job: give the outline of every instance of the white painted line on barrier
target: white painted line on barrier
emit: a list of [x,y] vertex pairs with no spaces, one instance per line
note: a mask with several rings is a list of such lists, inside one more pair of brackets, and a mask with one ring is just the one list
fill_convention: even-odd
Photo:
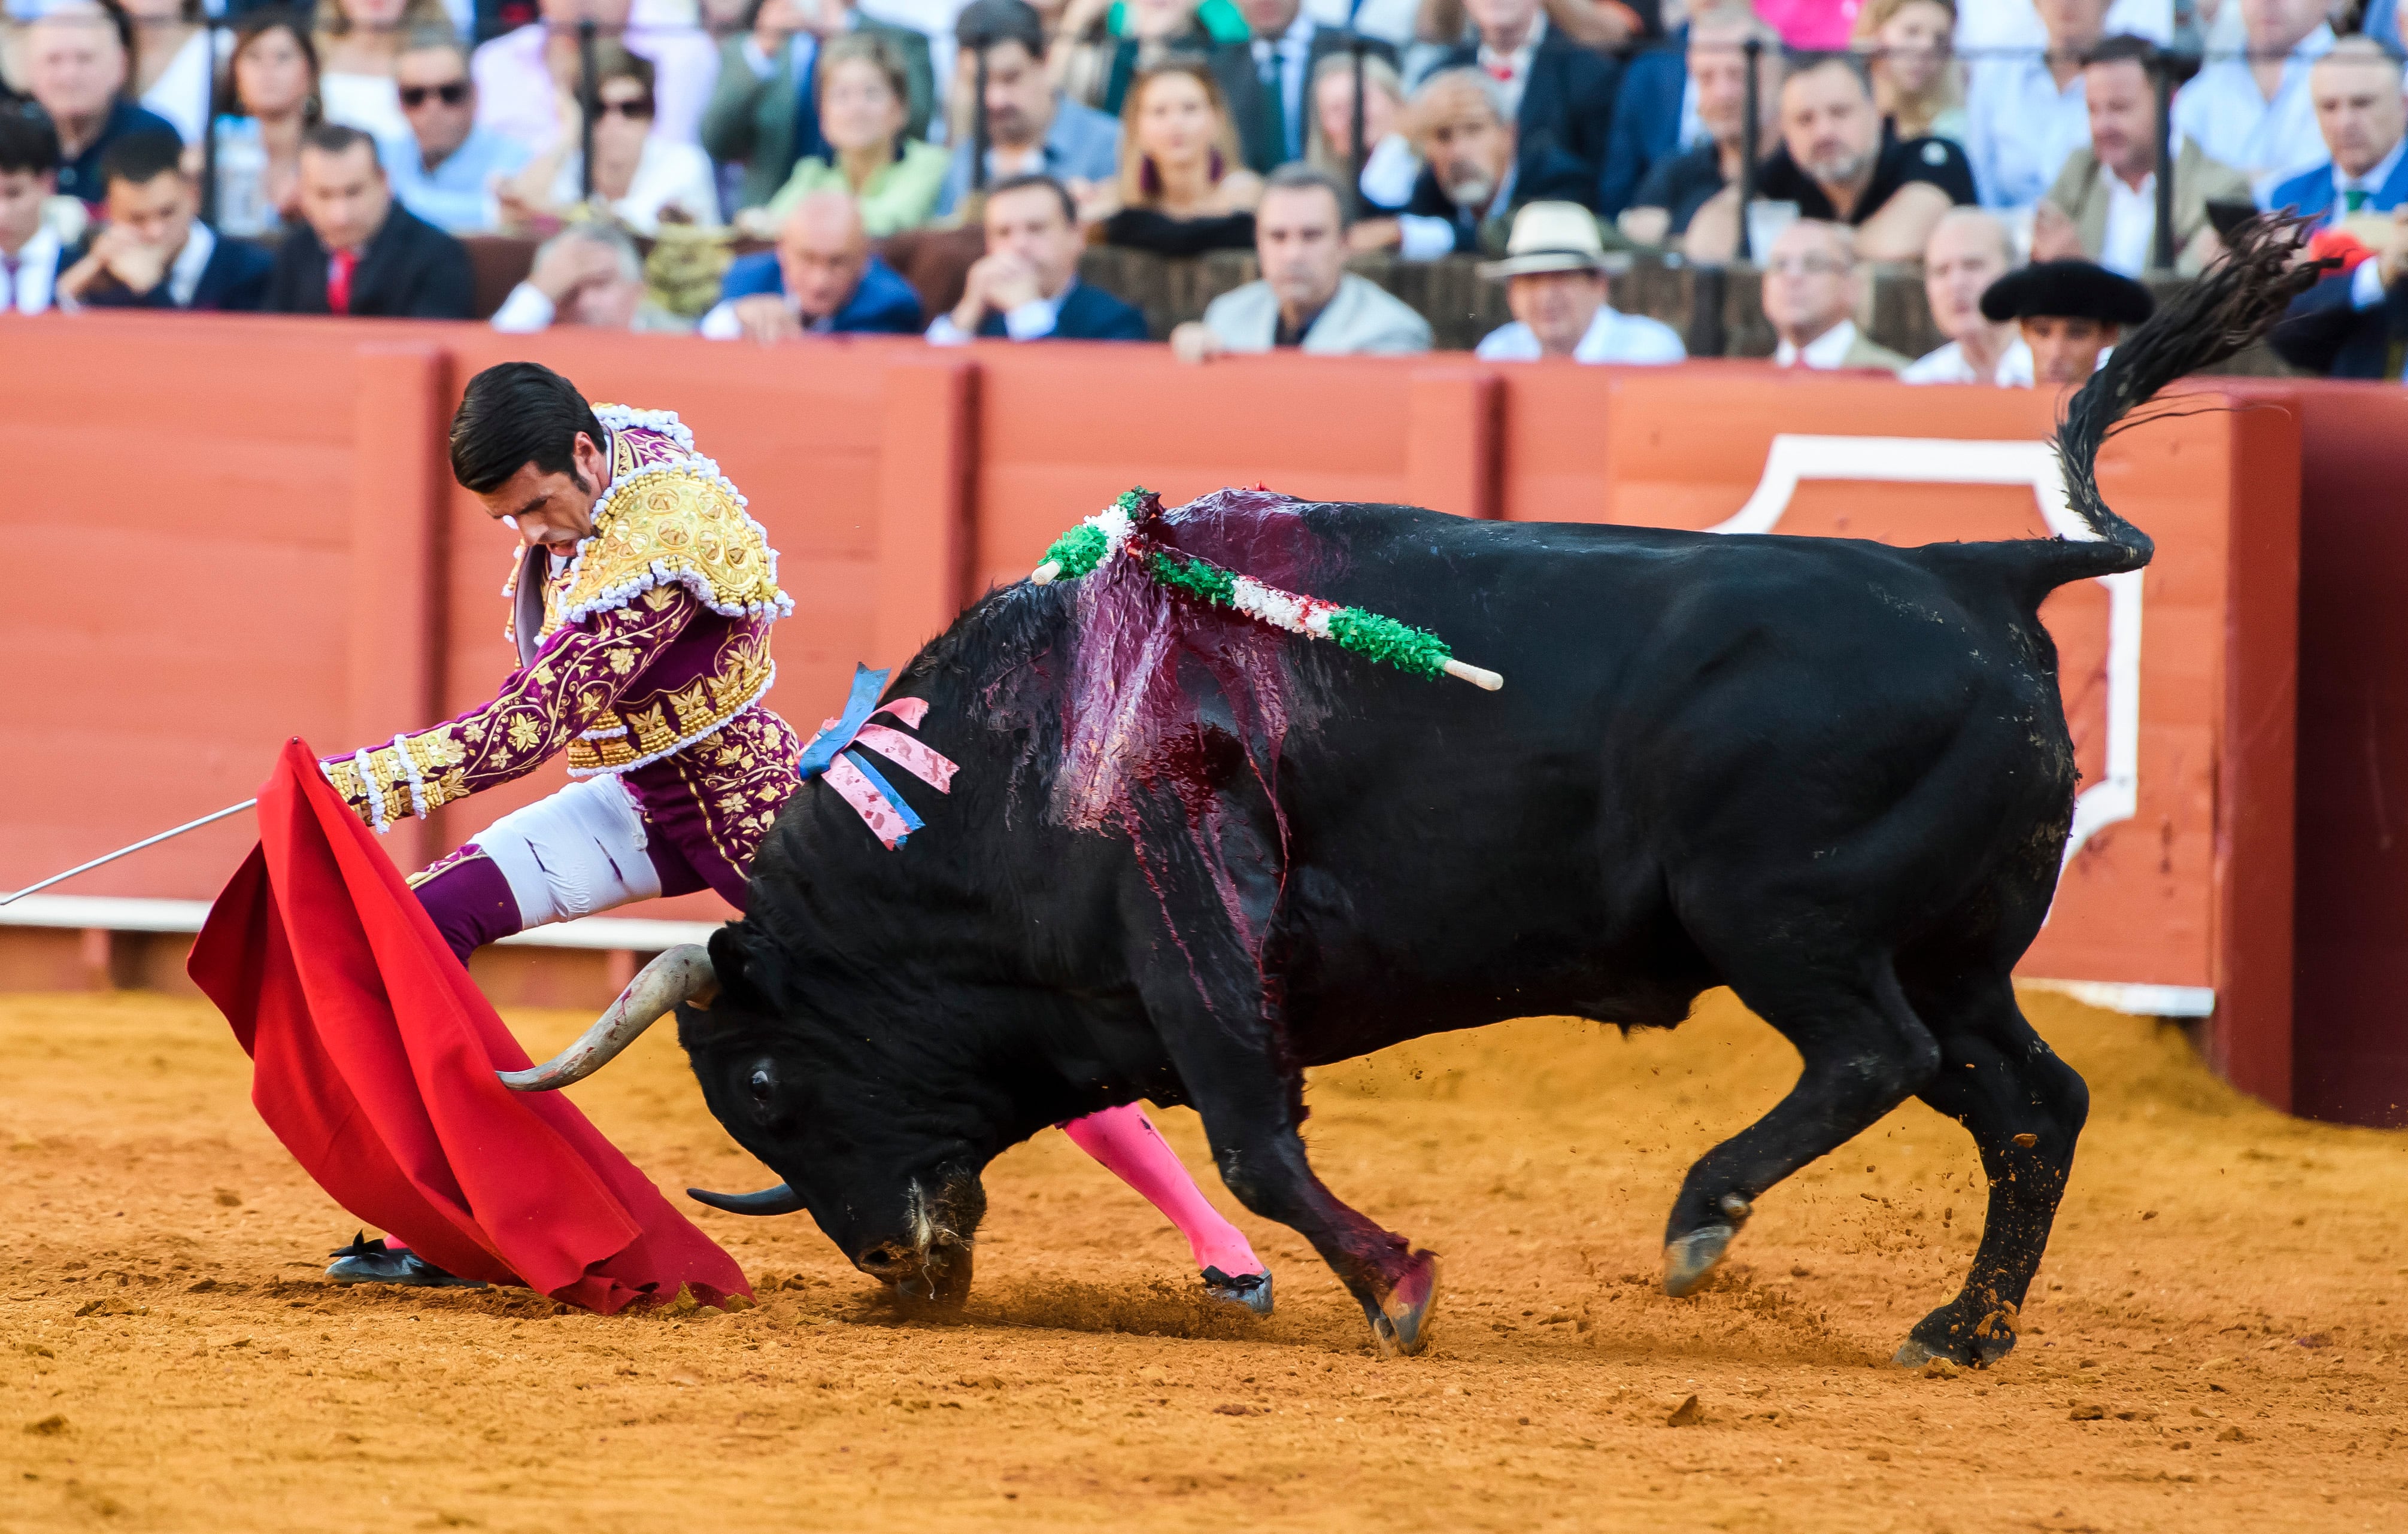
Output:
[[2202,1018],[2213,1015],[2215,995],[2212,987],[2107,982],[2036,979],[2019,979],[2017,983],[2037,989],[2062,994],[2085,1004],[2129,1015],[2178,1018]]

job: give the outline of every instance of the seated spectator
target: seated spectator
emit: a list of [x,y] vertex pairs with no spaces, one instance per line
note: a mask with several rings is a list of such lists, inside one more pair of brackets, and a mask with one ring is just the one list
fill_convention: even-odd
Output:
[[1128,90],[1141,75],[1175,58],[1205,59],[1219,46],[1244,44],[1251,38],[1251,28],[1234,0],[1071,0],[1060,11],[1048,68],[1068,96],[1111,115],[1123,115]]
[[323,120],[357,128],[382,143],[407,137],[411,130],[397,93],[394,68],[406,38],[429,34],[449,36],[453,30],[442,0],[316,0],[316,45],[321,68],[320,92]]
[[1342,186],[1322,171],[1297,163],[1276,169],[1268,180],[1256,216],[1259,279],[1220,295],[1208,305],[1200,321],[1183,322],[1168,337],[1174,355],[1183,362],[1203,362],[1219,355],[1291,348],[1320,355],[1421,353],[1431,348],[1431,328],[1423,317],[1366,277],[1347,272]]
[[122,10],[106,9],[94,0],[57,0],[22,29],[20,57],[28,93],[48,114],[57,135],[61,162],[56,174],[56,193],[79,198],[95,211],[105,191],[99,163],[110,144],[136,133],[176,133],[175,125],[124,98],[132,50],[131,23]]
[[1404,260],[1429,262],[1453,253],[1496,255],[1504,249],[1514,210],[1531,201],[1570,201],[1586,205],[1595,195],[1596,178],[1583,163],[1558,149],[1536,159],[1517,155],[1513,126],[1496,81],[1481,70],[1458,68],[1437,72],[1423,81],[1412,104],[1414,147],[1426,163],[1403,213],[1394,220],[1366,220],[1351,242],[1357,250],[1394,246]]
[[249,238],[266,234],[298,217],[298,163],[303,135],[318,122],[317,60],[308,33],[294,12],[272,6],[248,13],[236,33],[216,129],[217,228],[227,235]]
[[912,139],[925,138],[934,110],[935,90],[929,39],[919,32],[867,16],[844,0],[755,0],[747,28],[721,44],[717,81],[701,121],[701,143],[714,159],[744,167],[737,208],[759,207],[776,194],[804,158],[828,159],[818,96],[818,53],[824,42],[854,32],[879,38],[903,67],[908,103],[906,132]]
[[2292,365],[2316,375],[2343,378],[2401,380],[2403,356],[2408,356],[2408,207],[2394,207],[2386,226],[2367,233],[2374,252],[2343,273],[2324,277],[2309,291],[2295,299],[2269,339],[2274,350]]
[[2401,66],[2395,57],[2369,37],[2345,37],[2311,68],[2309,92],[2329,158],[2325,163],[2276,185],[2266,205],[2276,210],[2290,207],[2325,224],[2363,213],[2387,213],[2408,199],[2408,155],[2402,155],[2403,127],[2408,125],[2408,98],[2403,98]]
[[534,334],[560,325],[616,331],[682,333],[689,329],[687,322],[647,299],[642,259],[625,233],[605,224],[580,224],[552,236],[538,249],[528,277],[516,285],[492,318],[492,328],[503,334]]
[[[1633,198],[1655,167],[1705,142],[1706,132],[1699,119],[1689,50],[1699,16],[1694,12],[1662,45],[1641,49],[1628,58],[1617,91],[1597,206],[1601,217],[1614,220],[1633,204]],[[1753,7],[1735,6],[1728,0],[1709,0],[1712,10],[1725,14],[1731,25],[1755,21]],[[1778,50],[1778,37],[1769,27],[1763,30]]]
[[0,101],[0,313],[38,314],[50,309],[66,250],[59,234],[45,217],[47,201],[55,193],[60,157],[56,133],[44,113],[25,104]]
[[1194,256],[1211,249],[1251,249],[1254,239],[1254,207],[1262,189],[1262,179],[1239,163],[1236,140],[1212,76],[1200,62],[1176,60],[1142,73],[1130,86],[1123,112],[1123,136],[1117,189],[1111,198],[1093,198],[1084,211],[1091,220],[1116,203],[1102,220],[1103,242],[1174,257]]
[[1482,339],[1476,355],[1490,361],[1532,361],[1565,357],[1583,363],[1673,363],[1686,359],[1685,348],[1675,331],[1656,320],[1616,311],[1608,301],[1603,246],[1594,219],[1577,204],[1541,202],[1526,206],[1516,216],[1504,261],[1483,264],[1482,276],[1506,280],[1508,305],[1515,320]]
[[2023,382],[2058,389],[2080,386],[2102,363],[2125,327],[2145,321],[2154,307],[2149,292],[2138,283],[2081,259],[2037,262],[2000,278],[1983,296],[1982,311],[1992,322],[2016,322],[2031,358],[2031,376]]
[[[1373,216],[1397,214],[1410,201],[1413,184],[1423,168],[1403,128],[1405,97],[1399,75],[1384,59],[1367,55],[1362,68],[1365,86],[1364,133],[1370,149],[1364,163],[1358,190],[1362,207]],[[1312,118],[1305,162],[1343,181],[1353,167],[1354,70],[1351,55],[1339,54],[1324,58],[1314,70],[1312,93]]]
[[455,235],[490,233],[498,224],[497,183],[523,169],[530,157],[529,148],[476,125],[476,92],[467,50],[448,34],[429,33],[411,37],[394,62],[399,107],[409,122],[409,134],[380,145],[387,174],[397,198],[417,216]]
[[974,91],[979,59],[985,64],[984,122],[988,148],[983,178],[973,176],[977,124],[960,133],[936,207],[940,218],[956,212],[977,183],[990,186],[1015,176],[1041,174],[1065,182],[1078,198],[1116,178],[1121,128],[1115,119],[1062,94],[1045,67],[1046,44],[1042,21],[1026,0],[977,0],[962,11],[957,24],[962,89]]
[[1864,302],[1864,281],[1856,245],[1845,226],[1803,218],[1789,225],[1775,240],[1762,266],[1762,308],[1779,340],[1773,360],[1778,366],[1828,370],[1880,370],[1898,375],[1909,364],[1907,359],[1863,337],[1853,319]]
[[1522,180],[1535,181],[1544,162],[1557,153],[1578,162],[1586,172],[1587,186],[1580,196],[1567,199],[1593,206],[1604,169],[1622,65],[1613,57],[1580,44],[1549,28],[1539,0],[1463,0],[1476,36],[1439,58],[1432,69],[1475,68],[1485,72],[1498,85],[1507,119],[1513,123]]
[[811,334],[920,334],[924,321],[918,295],[902,277],[873,253],[856,205],[841,192],[823,190],[798,201],[781,229],[776,249],[739,257],[724,275],[720,301],[702,320],[698,334],[715,340],[750,339],[766,345]]
[[[1974,185],[1961,150],[1944,138],[1886,139],[1858,62],[1843,53],[1808,61],[1795,67],[1783,83],[1778,100],[1783,146],[1760,165],[1756,179],[1757,197],[1798,204],[1800,218],[1852,225],[1857,256],[1870,262],[1916,260],[1932,227],[1950,206],[1974,203]],[[1739,217],[1735,187],[1707,203],[1694,219],[1685,249],[1693,258],[1717,260],[1735,248]]]
[[538,0],[539,20],[488,40],[477,49],[472,65],[478,90],[480,125],[518,142],[535,146],[555,143],[574,102],[579,71],[579,21],[591,19],[602,39],[613,39],[654,66],[656,107],[654,131],[669,143],[694,144],[718,70],[718,50],[710,34],[689,24],[629,24],[634,0]]
[[2101,40],[2109,0],[2054,0],[2041,11],[2047,32],[2045,50],[2038,54],[2014,52],[1979,57],[1972,65],[1969,86],[1967,151],[1983,204],[1995,207],[2024,207],[2038,202],[2057,178],[2069,156],[2088,141],[2083,61]]
[[1970,132],[1962,70],[1952,50],[1957,18],[1956,0],[1870,0],[1858,14],[1852,46],[1866,56],[1876,106],[1892,136],[1905,138],[1938,136],[1964,146]]
[[2269,193],[2276,183],[2313,169],[2328,158],[2310,97],[2308,78],[2312,64],[2334,45],[2334,32],[2326,20],[2327,0],[2225,0],[2239,7],[2247,40],[2247,56],[2211,61],[2177,92],[2172,110],[2174,130],[2200,145],[2208,157],[2243,171],[2253,187]]
[[2028,383],[2031,374],[2029,353],[2014,323],[1987,320],[1981,309],[1982,295],[2014,265],[2013,234],[1996,215],[1977,208],[1956,208],[1944,216],[1935,227],[1923,255],[1926,297],[1934,325],[1949,340],[1905,368],[1899,376],[1907,383],[1978,383],[2004,386]]
[[858,33],[834,38],[818,49],[815,82],[823,149],[797,162],[785,184],[752,220],[755,228],[773,228],[805,195],[817,191],[841,191],[853,199],[872,237],[883,237],[923,225],[932,218],[951,160],[944,150],[907,134],[908,84],[901,62],[879,36]]
[[[1306,157],[1312,116],[1312,83],[1320,65],[1331,57],[1345,58],[1345,27],[1324,25],[1306,13],[1300,0],[1237,0],[1252,33],[1252,41],[1217,46],[1209,57],[1238,133],[1244,164],[1261,175]],[[1393,66],[1397,53],[1391,45],[1374,40],[1368,45],[1366,65],[1375,57]]]
[[133,135],[115,142],[103,161],[107,226],[88,242],[87,253],[57,279],[58,301],[86,306],[213,311],[256,311],[264,303],[273,262],[266,252],[245,241],[222,239],[200,219],[198,189],[182,168],[183,145],[172,135]]
[[[621,225],[640,235],[652,235],[664,220],[713,226],[720,223],[715,176],[708,156],[695,143],[673,141],[657,134],[653,64],[612,42],[596,46],[593,195]],[[573,99],[562,103],[561,120],[566,126],[559,138],[495,191],[505,225],[518,231],[552,229],[585,202],[580,108]]]
[[1078,264],[1085,242],[1073,200],[1062,183],[1041,175],[1009,178],[990,190],[982,213],[987,252],[969,270],[963,298],[951,313],[939,316],[925,332],[928,341],[940,345],[963,344],[976,337],[1029,341],[1048,339],[1142,341],[1149,338],[1143,314],[1112,295],[1078,280]]
[[[1637,190],[1618,223],[1623,234],[1639,245],[1679,247],[1698,211],[1739,178],[1743,155],[1767,156],[1779,145],[1778,98],[1785,62],[1778,36],[1745,6],[1725,5],[1698,15],[1690,24],[1686,62],[1689,88],[1704,136],[1696,146],[1658,162]],[[1757,95],[1762,106],[1757,145],[1745,147],[1746,43],[1759,43]]]
[[371,139],[358,130],[325,122],[309,130],[301,150],[300,202],[303,221],[288,233],[277,255],[265,306],[268,312],[390,318],[466,319],[473,316],[474,290],[469,259],[462,244],[395,204]]
[[[2152,71],[2156,47],[2137,37],[2116,36],[2090,50],[2084,71],[2091,141],[2072,154],[2036,212],[2031,239],[2034,260],[2085,257],[2126,277],[2136,277],[2154,264],[2157,178],[2157,95]],[[2208,159],[2195,140],[2184,139],[2175,157],[2173,195],[2175,271],[2195,276],[2224,249],[2208,217],[2209,203],[2249,204],[2250,184],[2239,171]]]
[[133,75],[128,90],[144,108],[172,123],[185,143],[197,143],[210,116],[215,90],[211,41],[200,23],[203,13],[202,0],[125,0],[123,7],[135,27]]

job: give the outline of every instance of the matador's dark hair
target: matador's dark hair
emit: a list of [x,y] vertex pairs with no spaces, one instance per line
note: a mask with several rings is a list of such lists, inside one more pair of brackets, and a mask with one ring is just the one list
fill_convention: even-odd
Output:
[[541,364],[516,361],[489,367],[471,377],[451,426],[449,447],[454,479],[473,493],[490,492],[531,462],[540,474],[564,473],[587,490],[575,469],[573,451],[576,436],[583,433],[597,449],[606,448],[607,435],[587,401],[569,380]]

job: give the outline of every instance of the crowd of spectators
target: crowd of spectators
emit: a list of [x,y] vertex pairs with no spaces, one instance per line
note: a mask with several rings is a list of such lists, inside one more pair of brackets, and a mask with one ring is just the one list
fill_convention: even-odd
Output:
[[[1251,250],[1261,273],[1168,337],[1183,361],[1288,348],[1322,354],[1427,350],[1430,322],[1347,264],[1380,251],[1410,263],[1469,256],[1503,287],[1513,320],[1480,343],[1484,358],[1654,363],[1685,355],[1676,332],[1609,303],[1609,272],[1634,254],[1757,268],[1777,366],[1892,371],[1914,382],[2074,382],[2149,305],[2143,273],[2200,271],[2246,218],[2292,207],[2317,221],[2315,253],[2336,263],[2277,337],[2286,357],[2325,373],[2399,377],[2408,341],[2408,193],[2399,0],[0,0],[0,312],[132,306],[460,319],[478,310],[467,238],[516,236],[534,256],[491,321],[512,333],[574,323],[772,344],[828,333],[918,334],[931,341],[1146,338],[1145,316],[1079,274],[1095,244],[1177,258]],[[1864,332],[1874,272],[1918,265],[1942,348],[1910,361]],[[882,253],[895,239],[953,233],[978,240],[957,302],[939,313]],[[672,300],[654,267],[704,242],[716,287]]]

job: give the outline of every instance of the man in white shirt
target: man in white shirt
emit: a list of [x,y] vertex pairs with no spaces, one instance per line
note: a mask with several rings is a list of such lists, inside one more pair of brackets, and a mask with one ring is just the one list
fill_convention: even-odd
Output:
[[39,314],[50,307],[63,253],[58,234],[44,220],[46,202],[54,194],[60,155],[57,135],[39,108],[12,103],[0,105],[0,313]]
[[2036,204],[2055,179],[2069,155],[2089,140],[2082,60],[2102,37],[2108,0],[2041,0],[2039,13],[2046,30],[2044,54],[1977,56],[1968,81],[1966,149],[1985,206],[2019,207]]
[[1677,333],[1656,320],[1616,311],[1608,301],[1603,246],[1594,217],[1579,204],[1536,201],[1520,209],[1514,220],[1505,260],[1482,265],[1481,276],[1507,282],[1507,303],[1515,320],[1482,339],[1476,353],[1482,360],[1516,362],[1565,357],[1583,363],[1670,363],[1685,360],[1685,348]]
[[1907,365],[1907,359],[1862,337],[1853,319],[1864,297],[1862,273],[1851,233],[1843,226],[1814,220],[1798,220],[1782,232],[1762,265],[1762,310],[1779,338],[1773,360],[1778,366],[1823,370],[1876,369],[1897,374]]
[[1213,299],[1199,320],[1181,324],[1168,338],[1175,358],[1200,363],[1219,355],[1288,348],[1318,355],[1410,354],[1428,351],[1432,337],[1426,320],[1368,278],[1345,271],[1344,193],[1335,179],[1316,168],[1297,164],[1280,167],[1269,177],[1256,210],[1256,249],[1261,278]]
[[[1969,0],[1956,7],[1958,18],[1955,36],[1956,50],[1968,58],[1977,58],[1985,53],[2017,50],[2037,50],[2045,46],[2048,33],[2034,0]],[[2109,35],[2132,35],[2166,47],[2174,41],[2174,0],[2114,0],[2106,12],[2105,30]]]
[[[2035,261],[2081,256],[2128,277],[2137,277],[2155,264],[2158,167],[2156,46],[2128,36],[2108,37],[2087,56],[2084,71],[2090,121],[2089,142],[2071,155],[2045,199],[2035,208],[2030,248]],[[2223,249],[2208,212],[2211,204],[2249,205],[2252,193],[2244,175],[2206,156],[2195,140],[2178,139],[2173,172],[2173,266],[2180,275],[2199,274]]]
[[2310,96],[2309,76],[2313,64],[2331,49],[2336,37],[2325,19],[2326,0],[2225,0],[2240,6],[2248,41],[2248,56],[2211,62],[2179,92],[2172,109],[2175,131],[2199,144],[2206,156],[2243,171],[2262,198],[2280,181],[2313,168],[2327,158]]
[[1907,383],[1977,383],[2005,386],[2029,378],[2029,357],[2014,323],[1987,320],[1981,309],[1982,295],[2014,265],[2012,234],[1997,216],[1980,209],[1959,208],[1943,217],[1928,240],[1923,262],[1927,300],[1935,325],[1949,341],[1909,365],[1899,376]]

